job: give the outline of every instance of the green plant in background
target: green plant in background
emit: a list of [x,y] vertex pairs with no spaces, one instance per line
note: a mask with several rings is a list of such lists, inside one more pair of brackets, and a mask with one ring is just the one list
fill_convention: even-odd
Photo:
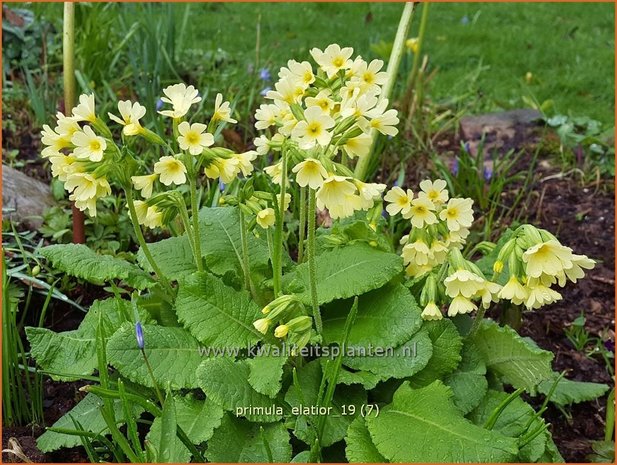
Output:
[[[77,330],[58,333],[39,327],[26,328],[31,355],[41,369],[57,381],[88,380],[87,396],[36,441],[42,452],[83,444],[90,459],[138,462],[336,461],[345,456],[350,462],[453,461],[501,461],[556,462],[562,460],[542,416],[549,401],[561,406],[604,395],[608,386],[567,380],[551,369],[553,355],[506,327],[484,318],[484,312],[499,299],[536,309],[562,298],[555,287],[582,278],[595,262],[564,246],[547,231],[523,224],[487,248],[474,247],[470,234],[474,200],[448,191],[446,180],[423,181],[417,194],[395,186],[384,197],[389,215],[403,216],[406,235],[400,246],[386,232],[382,198],[386,185],[361,181],[352,174],[357,161],[369,153],[374,132],[396,136],[397,112],[378,98],[388,77],[380,60],[366,61],[353,55],[353,49],[333,44],[310,50],[315,64],[290,60],[255,115],[256,150],[238,153],[218,146],[225,124],[235,124],[230,103],[217,96],[208,121],[198,116],[205,99],[193,86],[177,83],[164,88],[163,105],[150,128],[142,124],[149,110],[137,102],[122,99],[108,121],[101,116],[94,94],[82,95],[78,105],[43,130],[44,156],[78,207],[96,218],[104,198],[124,196],[139,247],[136,262],[94,252],[84,245],[56,244],[39,251],[58,270],[107,288],[109,297],[94,302]],[[172,231],[170,238],[146,243],[143,228]],[[430,448],[409,448],[416,435],[428,433]],[[524,393],[545,398],[537,411],[519,396]],[[491,252],[479,262],[466,248]],[[317,212],[334,226],[318,227]],[[252,171],[260,158],[264,173]]]
[[583,353],[588,357],[592,358],[596,356],[600,357],[604,363],[608,373],[612,376],[614,375],[614,352],[607,345],[608,337],[605,337],[608,329],[604,330],[597,336],[592,336],[585,327],[586,319],[584,312],[581,312],[581,315],[574,320],[569,326],[565,328],[564,332],[567,338],[572,344],[576,350]]
[[615,459],[615,444],[614,440],[615,422],[615,391],[613,388],[607,398],[605,421],[605,436],[603,441],[593,441],[592,446],[594,453],[587,458],[592,462],[601,463],[613,463]]

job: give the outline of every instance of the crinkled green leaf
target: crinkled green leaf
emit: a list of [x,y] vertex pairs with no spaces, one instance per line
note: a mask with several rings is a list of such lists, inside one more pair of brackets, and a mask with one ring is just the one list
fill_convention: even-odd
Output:
[[[197,445],[209,440],[212,436],[216,428],[220,426],[224,413],[222,408],[209,399],[204,400],[200,400],[190,397],[174,396],[177,424],[181,427],[191,441]],[[189,449],[184,445],[180,439],[176,436],[175,440],[176,462],[182,463],[188,462],[191,456]],[[160,434],[162,420],[158,417],[154,420],[147,437],[157,446],[156,439]]]
[[251,299],[248,293],[244,291],[238,291],[226,285],[218,278],[207,273],[203,272],[193,274],[185,279],[181,284],[176,303],[176,309],[179,320],[199,341],[210,347],[228,347],[247,348],[262,339],[262,335],[253,327],[253,322],[262,316],[259,307]]
[[[337,299],[343,299],[353,297],[381,287],[387,283],[402,271],[402,259],[398,255],[377,250],[364,243],[358,243],[352,245],[323,252],[316,261],[316,270],[317,292],[319,304],[324,304]],[[306,262],[297,266],[293,272],[287,275],[285,282],[288,291],[297,293],[306,304],[310,304],[310,287],[308,263]]]
[[[40,368],[49,372],[51,377],[56,380],[72,380],[76,377],[91,375],[98,366],[96,351],[96,330],[101,314],[106,336],[111,336],[127,318],[132,318],[133,313],[130,302],[118,299],[108,299],[103,301],[95,301],[90,308],[78,329],[59,333],[54,332],[46,328],[28,327],[25,330],[31,348],[30,352]],[[143,321],[150,321],[146,315],[142,314]]]
[[253,388],[258,392],[273,398],[278,394],[281,389],[281,381],[283,374],[283,368],[288,358],[283,356],[268,355],[262,354],[246,361],[250,369],[248,381]]
[[[341,365],[337,379],[337,384],[351,385],[356,384],[360,384],[367,390],[373,389],[383,378],[367,371],[352,371]],[[327,359],[323,358],[321,359],[322,371],[327,364]],[[328,366],[333,367],[332,362]]]
[[425,368],[414,376],[411,381],[412,385],[416,387],[428,385],[435,380],[439,379],[455,370],[461,360],[462,339],[455,326],[449,319],[443,319],[435,321],[428,321],[424,323],[422,328],[427,331],[429,337],[433,348],[431,357]]
[[[163,273],[168,279],[176,281],[187,275],[191,274],[197,270],[193,252],[187,236],[184,235],[161,240],[154,243],[149,243],[148,247],[155,261]],[[143,268],[147,270],[152,271],[149,263],[141,249],[137,255],[138,261]]]
[[[576,381],[562,378],[558,383],[549,401],[563,406],[592,400],[602,396],[609,390],[609,386],[605,384],[597,383]],[[547,396],[550,391],[556,377],[556,373],[552,379],[541,382],[538,387],[539,392]]]
[[[68,412],[52,425],[53,428],[75,430],[75,425],[72,420],[71,417],[78,421],[85,431],[96,433],[107,434],[107,425],[99,409],[103,404],[103,400],[93,394],[89,393]],[[37,440],[37,446],[43,452],[51,452],[63,448],[75,447],[82,444],[79,436],[59,433],[52,431],[45,431]],[[120,420],[121,425],[123,422],[123,411],[121,402],[118,400],[113,403],[115,417]],[[135,418],[143,413],[143,408],[137,405],[132,406]]]
[[507,462],[514,459],[518,451],[515,440],[495,431],[490,431],[477,426],[465,419],[452,402],[450,389],[439,380],[425,387],[413,390],[406,382],[396,391],[392,403],[382,408],[378,416],[371,415],[366,418],[366,423],[372,439],[378,451],[391,462]]
[[486,393],[488,388],[488,382],[486,378],[486,366],[480,355],[474,345],[467,343],[463,346],[461,362],[455,371],[445,377],[444,381],[452,390],[454,404],[461,410],[463,414],[467,414],[478,405]]
[[223,417],[221,424],[215,431],[213,436],[208,442],[208,448],[206,452],[206,457],[210,462],[223,463],[265,463],[270,462],[268,450],[272,453],[272,462],[285,463],[291,461],[292,453],[289,433],[282,422],[259,425],[240,418],[235,418],[232,414],[228,414]]
[[[292,415],[297,416],[294,432],[295,436],[307,444],[312,444],[315,439],[314,429],[321,416],[303,411],[301,407],[308,407],[317,406],[318,395],[322,377],[322,370],[319,360],[314,360],[297,370],[298,386],[292,383],[285,396],[285,401],[292,407],[299,410],[292,410]],[[343,439],[349,426],[355,417],[360,414],[361,405],[366,403],[366,392],[357,386],[349,387],[339,385],[336,389],[332,403],[332,409],[326,417],[321,444],[326,447]],[[349,405],[354,405],[356,408],[355,415],[350,415]],[[345,405],[347,415],[343,415],[343,405]]]
[[115,280],[122,280],[136,289],[143,289],[155,283],[145,271],[125,260],[108,255],[99,255],[84,244],[58,244],[45,247],[40,250],[41,254],[51,262],[55,269],[96,284],[101,284]]
[[[541,426],[540,421],[536,419],[529,423],[532,417],[535,413],[532,407],[519,397],[511,401],[499,415],[492,429],[498,431],[506,436],[513,438],[518,438],[528,431],[533,431]],[[483,426],[493,413],[508,396],[508,394],[504,392],[489,390],[478,406],[468,416],[471,421],[479,426]],[[519,460],[525,462],[535,462],[541,457],[545,450],[548,436],[548,433],[544,432],[535,438],[519,450]]]
[[[196,370],[203,360],[198,341],[184,328],[174,327],[165,327],[154,325],[143,325],[145,352],[152,369],[153,374],[158,386],[166,388],[169,384],[172,389],[197,388]],[[108,340],[107,351],[108,362],[124,376],[132,381],[153,388],[153,382],[141,352],[137,345],[134,324],[125,324]]]
[[518,335],[515,330],[507,326],[501,327],[493,321],[484,320],[473,338],[473,343],[478,349],[486,364],[488,370],[493,372],[501,377],[503,381],[517,388],[523,388],[533,394],[538,384],[551,378],[553,374],[551,367],[552,353],[538,348],[536,345]]
[[[262,422],[272,422],[280,420],[283,416],[275,409],[282,406],[278,399],[273,399],[256,391],[249,382],[250,368],[246,360],[236,361],[223,356],[204,360],[197,370],[199,385],[209,398],[226,410],[231,411],[238,416],[243,416],[251,421]],[[253,409],[248,411],[241,410],[245,407]]]
[[[421,311],[407,288],[400,284],[391,284],[365,294],[361,295],[359,299],[357,316],[349,334],[348,344],[353,345],[389,347],[395,347],[409,340],[412,335],[417,332],[422,323]],[[324,326],[324,342],[328,344],[341,341],[343,336],[345,322],[352,303],[338,301],[331,304],[322,310]]]
[[347,355],[352,351],[353,356],[344,356],[343,361],[344,365],[355,370],[366,371],[377,375],[384,380],[391,378],[403,378],[411,376],[423,370],[429,362],[433,353],[432,345],[427,331],[423,329],[414,334],[407,342],[396,348],[367,347],[363,346],[347,347]]
[[377,449],[373,442],[369,432],[366,426],[365,419],[360,416],[355,419],[349,426],[345,440],[346,444],[345,454],[347,459],[350,463],[384,463],[388,461]]

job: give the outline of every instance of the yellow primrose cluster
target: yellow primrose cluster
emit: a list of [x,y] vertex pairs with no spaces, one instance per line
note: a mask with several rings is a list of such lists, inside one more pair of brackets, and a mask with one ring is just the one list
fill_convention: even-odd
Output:
[[547,231],[530,225],[523,225],[515,231],[512,238],[504,244],[494,265],[495,276],[501,274],[506,267],[509,279],[499,294],[499,298],[511,301],[514,305],[524,305],[529,309],[536,309],[559,300],[563,297],[558,292],[551,288],[554,284],[564,287],[569,280],[575,283],[585,275],[585,270],[590,270],[595,266],[595,262],[584,255],[575,254],[572,249],[561,244],[556,237]]
[[444,263],[450,250],[454,248],[462,248],[469,233],[469,228],[473,222],[473,200],[466,198],[450,198],[445,181],[439,179],[435,181],[425,180],[420,183],[420,191],[416,196],[410,188],[405,190],[399,187],[394,187],[383,197],[388,204],[385,210],[392,216],[400,214],[405,219],[409,220],[412,228],[409,234],[401,238],[402,254],[408,275],[414,277],[421,275]]
[[301,349],[308,344],[312,335],[312,318],[306,315],[304,306],[295,295],[281,295],[263,308],[262,313],[266,316],[257,320],[253,323],[254,327],[263,334],[267,334],[271,327],[275,326],[274,333],[275,337],[283,340],[296,351]]
[[203,165],[206,177],[230,184],[241,172],[245,177],[253,171],[252,163],[258,155],[256,150],[238,154],[227,149],[214,147],[214,132],[220,124],[238,122],[231,117],[230,102],[224,102],[221,94],[216,95],[214,110],[208,125],[200,123],[191,123],[183,120],[192,105],[201,101],[198,91],[192,86],[180,83],[169,86],[163,90],[162,102],[172,107],[158,112],[173,119],[173,141],[167,141],[143,126],[140,121],[146,115],[146,108],[137,102],[118,101],[119,116],[109,113],[109,120],[122,126],[122,139],[140,135],[148,141],[158,145],[163,153],[153,167],[152,173],[146,174],[135,173],[139,165],[130,153],[118,147],[107,124],[96,115],[94,94],[80,95],[79,102],[68,117],[58,112],[55,129],[45,124],[42,134],[43,157],[49,159],[53,176],[64,182],[65,189],[70,193],[70,198],[81,211],[87,210],[91,216],[96,216],[96,200],[111,193],[110,181],[117,181],[125,188],[129,187],[124,181],[128,172],[130,185],[145,199],[134,202],[139,223],[151,228],[163,226],[165,216],[170,217],[170,200],[163,195],[154,195],[155,186],[179,186],[195,178]]
[[331,44],[324,51],[314,48],[309,52],[317,65],[316,70],[309,61],[298,62],[292,59],[279,72],[279,80],[265,96],[273,103],[262,104],[255,114],[257,130],[266,130],[270,136],[264,134],[255,140],[257,153],[286,150],[290,155],[289,163],[284,165],[282,160],[265,169],[275,183],[280,185],[284,168],[290,167],[298,185],[316,190],[317,206],[320,210],[327,209],[332,219],[349,217],[356,211],[370,209],[381,196],[386,185],[363,183],[353,178],[352,172],[346,165],[346,160],[366,156],[369,152],[375,131],[392,137],[398,133],[396,126],[399,121],[396,110],[388,108],[388,100],[379,96],[388,74],[382,70],[384,63],[379,59],[368,63],[359,56],[352,59],[353,48]]

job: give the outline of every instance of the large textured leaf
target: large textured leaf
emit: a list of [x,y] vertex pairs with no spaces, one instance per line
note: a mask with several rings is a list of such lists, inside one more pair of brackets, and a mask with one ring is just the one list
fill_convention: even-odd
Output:
[[[191,397],[178,396],[173,398],[175,403],[176,417],[177,424],[181,427],[191,441],[195,444],[200,444],[210,439],[214,432],[215,428],[219,427],[224,414],[224,410],[209,399],[205,400],[198,400]],[[175,439],[176,461],[181,463],[189,461],[191,455],[187,447],[176,437]],[[158,416],[154,421],[148,434],[148,438],[153,441],[160,436],[162,419]],[[156,448],[156,442],[152,442]]]
[[345,453],[346,457],[350,463],[384,463],[388,461],[380,453],[374,444],[367,428],[363,417],[357,417],[348,428],[347,435],[345,439],[346,445]]
[[246,362],[250,368],[249,381],[250,385],[258,392],[273,398],[278,394],[281,389],[281,381],[283,374],[283,367],[287,360],[286,356],[265,355],[263,354],[251,359],[247,359]]
[[231,411],[238,416],[243,416],[251,421],[266,422],[279,421],[282,417],[280,410],[282,406],[280,402],[256,391],[249,382],[250,369],[246,361],[235,361],[229,358],[219,357],[205,360],[197,369],[197,376],[200,386],[209,398],[226,410]]
[[[400,284],[392,284],[359,296],[357,316],[349,334],[348,345],[363,346],[395,347],[407,341],[422,325],[421,312],[408,289]],[[335,302],[323,309],[324,334],[324,343],[338,343],[342,340],[345,322],[352,303],[346,302]]]
[[[373,389],[382,379],[382,377],[367,371],[352,371],[341,365],[337,379],[337,384],[351,385],[356,384],[360,384],[367,390]],[[327,358],[321,358],[322,371],[327,365]],[[333,367],[333,363],[330,363],[329,367]]]
[[[316,276],[318,300],[321,305],[337,299],[343,299],[353,297],[381,287],[402,271],[402,259],[398,255],[381,251],[362,243],[358,243],[349,246],[324,252],[317,257]],[[298,293],[300,298],[306,303],[310,305],[310,287],[308,263],[302,263],[286,278],[286,286],[289,291]]]
[[[322,371],[319,359],[305,365],[297,371],[298,385],[292,384],[286,394],[284,399],[292,408],[292,414],[297,417],[294,433],[297,438],[311,445],[315,440],[314,428],[319,420],[320,416],[302,410],[303,407],[317,406],[318,395],[322,377]],[[338,386],[331,405],[332,410],[327,414],[321,443],[324,448],[343,439],[349,426],[355,417],[359,414],[362,404],[366,403],[366,394],[362,389],[355,387]],[[357,406],[355,415],[350,415],[349,405]],[[343,405],[346,406],[347,415],[343,415]]]
[[411,381],[412,385],[416,387],[424,386],[452,372],[458,365],[461,360],[462,339],[453,323],[447,319],[433,321],[424,322],[423,329],[427,331],[429,337],[433,348],[432,357],[424,369],[413,377]]
[[[98,325],[100,316],[107,337],[111,336],[120,326],[132,312],[130,302],[117,299],[108,299],[103,301],[95,301],[84,318],[78,329],[65,332],[57,333],[45,328],[27,327],[25,331],[31,347],[31,355],[42,369],[49,372],[51,377],[56,380],[70,380],[83,376],[91,375],[98,365],[96,353],[96,329]],[[149,321],[148,317],[142,313],[143,321]]]
[[[165,327],[154,325],[143,325],[145,352],[152,369],[157,385],[165,388],[170,385],[172,389],[197,388],[196,370],[203,360],[197,340],[187,331],[183,328],[175,327]],[[108,362],[117,369],[124,376],[134,382],[148,386],[153,387],[152,379],[140,350],[137,345],[134,326],[130,324],[125,324],[108,340],[107,351]]]
[[236,347],[245,348],[259,341],[263,336],[253,327],[253,322],[261,317],[260,309],[250,298],[249,294],[243,291],[237,291],[225,285],[218,277],[205,273],[196,273],[182,281],[176,302],[177,315],[181,323],[202,343],[211,347]]
[[494,322],[486,319],[481,325],[473,338],[473,342],[478,349],[484,360],[488,369],[501,377],[503,381],[517,388],[525,388],[529,393],[534,393],[538,384],[552,377],[551,361],[553,357],[552,353],[538,348],[535,344],[521,337],[510,327],[501,327]]
[[516,455],[518,451],[515,440],[494,431],[489,431],[477,426],[466,420],[452,402],[450,389],[438,380],[428,386],[418,389],[413,389],[405,382],[394,394],[393,402],[382,409],[378,416],[370,416],[366,418],[367,426],[374,444],[380,453],[391,462],[504,462],[511,461]]
[[99,255],[84,244],[58,244],[45,247],[40,250],[41,254],[51,262],[56,269],[76,277],[81,278],[96,284],[101,284],[115,280],[121,280],[138,289],[143,289],[155,283],[146,272],[125,260],[107,255]]
[[[242,276],[242,261],[239,210],[235,207],[216,207],[214,208],[203,208],[199,213],[201,230],[202,252],[209,270],[218,275],[222,276],[230,272],[235,272],[238,276]],[[252,236],[248,242],[248,255],[251,269],[263,269],[269,263],[269,251],[265,239]]]
[[462,356],[462,360],[456,370],[445,378],[444,382],[452,389],[454,404],[461,410],[463,414],[467,414],[480,403],[487,391],[488,387],[488,382],[486,378],[486,366],[476,348],[472,344],[466,343],[463,347]]
[[[177,281],[183,277],[197,271],[194,256],[187,236],[183,236],[173,237],[156,242],[147,245],[155,261],[160,268],[162,272],[168,279]],[[151,267],[141,249],[137,255],[138,262],[145,269],[151,271]]]
[[[209,441],[206,456],[209,462],[224,463],[267,463],[271,461],[285,464],[291,460],[292,452],[289,433],[283,424],[279,422],[270,424],[259,425],[227,414],[223,418],[221,425],[216,429],[213,436]],[[270,460],[268,448],[272,455]]]
[[[599,383],[583,382],[562,378],[558,383],[551,397],[550,401],[563,406],[592,400],[604,395],[609,389],[608,385]],[[544,395],[548,395],[554,382],[554,378],[546,381],[541,382],[538,387],[538,391]]]
[[[532,407],[526,403],[519,397],[510,402],[506,408],[500,413],[492,429],[498,431],[508,437],[517,438],[524,434],[527,431],[533,431],[538,429],[541,425],[538,419],[530,421],[535,413]],[[504,392],[489,390],[478,406],[470,414],[468,418],[478,426],[483,426],[492,414],[509,395]],[[535,462],[541,457],[545,450],[548,437],[548,433],[542,433],[519,450],[519,459],[524,462]]]
[[[404,378],[414,375],[426,367],[433,353],[431,341],[426,330],[423,329],[417,332],[404,344],[396,348],[364,347],[365,346],[356,347],[348,346],[347,355],[342,359],[345,366],[356,370],[367,371],[379,376],[384,380],[390,378]],[[349,355],[353,349],[353,356]]]
[[[82,426],[85,431],[96,433],[107,433],[107,428],[106,423],[100,411],[103,402],[100,398],[93,394],[89,393],[67,413],[52,425],[53,428],[75,430],[75,425],[70,417],[72,417]],[[46,431],[37,440],[37,446],[43,452],[51,452],[63,448],[74,447],[82,444],[79,436],[59,433],[52,431]],[[121,401],[116,401],[113,405],[116,419],[122,424],[123,422],[123,411]],[[136,405],[132,405],[134,416],[139,417],[144,409]]]

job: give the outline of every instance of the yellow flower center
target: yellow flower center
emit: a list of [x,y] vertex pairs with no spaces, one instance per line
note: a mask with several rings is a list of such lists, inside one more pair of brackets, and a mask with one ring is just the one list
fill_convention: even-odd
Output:
[[199,141],[199,135],[195,132],[188,132],[186,135],[186,139],[189,144],[194,145],[198,143]]
[[303,80],[304,82],[308,84],[309,83],[312,81],[313,77],[313,75],[311,71],[307,71],[304,73]]
[[367,72],[363,74],[363,80],[368,84],[373,84],[375,80],[375,77],[373,73]]
[[458,209],[454,208],[448,208],[446,211],[446,216],[450,219],[454,219],[458,217],[459,215]]
[[321,125],[318,123],[315,122],[310,124],[309,125],[307,129],[307,130],[309,134],[314,136],[320,133],[321,131]]
[[334,59],[332,63],[335,67],[339,68],[343,66],[344,62],[344,61],[343,57],[339,56],[335,58]]
[[89,146],[91,151],[96,152],[94,151],[99,151],[101,148],[101,143],[97,140],[95,139],[91,141],[90,142]]

